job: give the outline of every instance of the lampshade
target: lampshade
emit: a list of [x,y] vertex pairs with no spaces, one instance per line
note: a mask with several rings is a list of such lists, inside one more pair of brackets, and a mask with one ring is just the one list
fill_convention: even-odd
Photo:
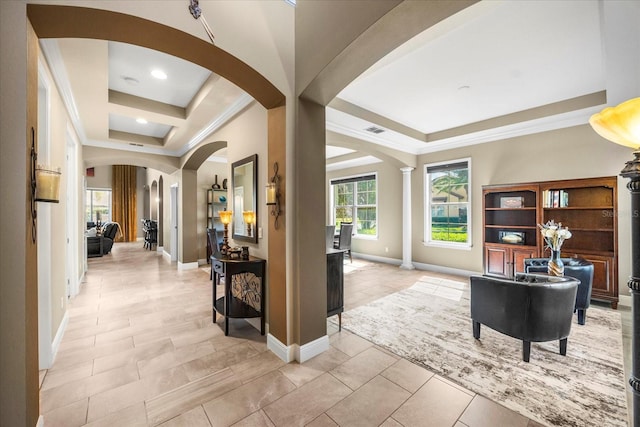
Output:
[[220,211],[219,213],[221,222],[224,224],[230,224],[232,219],[233,211],[228,211],[224,210],[226,211]]
[[255,212],[253,211],[243,211],[243,218],[245,223],[249,224],[253,224],[255,221]]
[[589,121],[593,129],[604,138],[618,144],[636,149],[640,146],[640,98],[635,98],[624,102],[614,107],[610,107],[606,108],[599,113],[594,114]]

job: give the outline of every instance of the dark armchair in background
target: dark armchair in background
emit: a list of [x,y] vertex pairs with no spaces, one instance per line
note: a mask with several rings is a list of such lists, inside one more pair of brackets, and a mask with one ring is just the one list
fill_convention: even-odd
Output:
[[108,254],[110,253],[113,246],[114,241],[119,230],[119,226],[118,223],[112,222],[106,222],[101,228],[101,233],[96,236],[87,236],[87,257],[96,257]]
[[[586,311],[590,304],[594,272],[594,267],[592,263],[582,258],[577,257],[573,258],[561,258],[564,264],[564,275],[578,279],[580,282],[578,287],[574,310],[577,314],[579,324],[584,326],[586,317]],[[548,258],[530,258],[524,260],[525,270],[528,273],[547,273]]]
[[560,341],[560,355],[566,355],[567,341],[571,328],[578,281],[573,278],[530,274],[518,274],[515,280],[504,279],[485,276],[470,276],[471,287],[470,302],[474,338],[479,339],[481,324],[504,334],[523,341],[523,360],[529,363],[531,342]]

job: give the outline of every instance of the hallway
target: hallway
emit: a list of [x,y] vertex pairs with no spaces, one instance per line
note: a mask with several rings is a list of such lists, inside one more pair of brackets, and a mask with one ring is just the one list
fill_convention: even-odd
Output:
[[[89,259],[89,269],[79,295],[70,302],[69,322],[53,367],[41,375],[41,410],[46,426],[190,426],[353,426],[486,426],[495,425],[532,427],[538,424],[422,368],[398,357],[345,330],[338,332],[335,317],[328,321],[331,349],[303,364],[286,364],[267,349],[265,337],[245,320],[232,320],[228,338],[223,335],[220,317],[217,325],[211,322],[211,289],[208,268],[180,272],[155,251],[145,251],[139,243],[116,243],[110,256]],[[345,262],[345,305],[347,310],[409,286],[428,272],[401,270],[395,266],[354,259],[353,263]]]

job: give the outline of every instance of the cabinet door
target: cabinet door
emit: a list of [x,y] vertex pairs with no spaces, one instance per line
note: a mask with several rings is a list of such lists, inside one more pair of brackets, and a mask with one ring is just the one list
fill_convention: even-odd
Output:
[[486,245],[485,248],[485,270],[486,274],[491,275],[505,277],[509,277],[510,273],[509,268],[509,256],[508,251],[505,247],[491,246]]
[[511,250],[512,254],[511,258],[513,265],[513,271],[515,277],[515,273],[524,273],[525,271],[524,260],[528,258],[533,258],[537,257],[537,248],[528,248],[524,247],[520,248],[515,247]]
[[615,309],[619,298],[618,293],[618,285],[615,279],[616,275],[614,270],[615,266],[614,258],[596,255],[589,255],[563,252],[563,256],[579,256],[591,262],[594,266],[594,275],[592,287],[592,299],[599,299],[612,302],[612,305]]

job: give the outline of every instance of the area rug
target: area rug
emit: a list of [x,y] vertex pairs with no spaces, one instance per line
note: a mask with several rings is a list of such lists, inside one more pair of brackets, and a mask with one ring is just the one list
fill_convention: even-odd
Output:
[[627,409],[622,350],[621,320],[618,312],[591,306],[588,310],[586,326],[578,325],[575,318],[569,338],[566,358],[559,355],[558,342],[532,343],[530,363],[522,361],[522,342],[482,326],[481,340],[473,339],[470,316],[468,283],[425,277],[411,287],[344,313],[342,317],[343,327],[402,357],[414,362],[500,404],[544,425],[553,426],[627,426]]

